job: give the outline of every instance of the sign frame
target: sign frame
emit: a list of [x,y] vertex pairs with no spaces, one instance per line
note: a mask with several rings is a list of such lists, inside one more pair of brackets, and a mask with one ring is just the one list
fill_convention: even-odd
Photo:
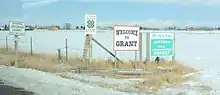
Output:
[[[24,22],[16,21],[9,21],[9,35],[11,35],[24,36],[25,34],[25,23]],[[18,23],[22,24],[23,28],[17,28],[20,29],[22,31],[14,31],[13,28],[10,27],[14,24],[12,23]],[[16,25],[15,24],[15,26],[16,26]]]
[[[149,33],[150,35],[149,39],[151,39],[149,41],[150,45],[150,47],[149,45],[150,50],[149,53],[150,51],[150,56],[153,57],[171,57],[175,55],[175,49],[174,51],[175,47],[175,33],[171,32],[156,32],[154,33]],[[172,44],[172,55],[164,56],[154,56],[156,55],[152,56],[151,51],[152,53],[152,42],[151,44],[152,38],[152,34],[163,34],[163,35],[167,34],[172,36],[172,39],[171,39],[173,43]],[[165,39],[160,39],[163,40]]]
[[[113,51],[139,51],[140,47],[140,43],[141,45],[140,40],[140,26],[135,26],[121,25],[114,25],[114,30],[113,34],[114,32],[113,39]],[[125,50],[121,50],[117,49],[119,50],[115,49],[115,45],[116,37],[115,36],[116,32],[115,34],[116,30],[115,28],[117,27],[137,27],[138,29],[138,34],[137,32],[138,36],[137,46],[138,48],[134,50],[124,49]]]
[[[97,18],[96,20],[97,16],[94,14],[86,14],[85,17],[85,33],[88,34],[96,34],[97,30]],[[93,28],[89,28],[88,25],[88,21],[91,20],[92,20],[91,24],[93,21]]]

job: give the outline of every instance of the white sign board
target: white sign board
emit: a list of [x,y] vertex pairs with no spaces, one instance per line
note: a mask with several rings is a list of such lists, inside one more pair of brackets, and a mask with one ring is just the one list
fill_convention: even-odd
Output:
[[139,49],[140,28],[139,26],[115,26],[114,29],[114,41],[113,50],[116,51],[138,51]]
[[85,15],[85,33],[88,34],[95,34],[96,32],[96,15]]
[[10,21],[9,24],[9,35],[13,35],[24,36],[25,34],[25,26],[24,22],[12,21]]

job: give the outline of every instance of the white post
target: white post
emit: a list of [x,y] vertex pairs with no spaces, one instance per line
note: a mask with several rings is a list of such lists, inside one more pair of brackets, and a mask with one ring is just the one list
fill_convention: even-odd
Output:
[[150,33],[146,33],[147,38],[146,36],[147,44],[146,48],[147,46],[147,60],[146,64],[150,64],[150,46],[151,48],[150,43]]
[[116,50],[115,53],[114,62],[114,66],[115,70],[117,67],[116,64],[117,64],[116,60],[117,62],[116,57]]
[[134,66],[135,64],[135,69],[137,69],[137,63],[138,65],[137,58],[137,51],[135,51],[135,62]]
[[176,36],[174,32],[174,48],[173,46],[174,51],[173,49],[174,53],[173,51],[174,55],[172,57],[172,61],[174,62],[175,61],[176,51]]

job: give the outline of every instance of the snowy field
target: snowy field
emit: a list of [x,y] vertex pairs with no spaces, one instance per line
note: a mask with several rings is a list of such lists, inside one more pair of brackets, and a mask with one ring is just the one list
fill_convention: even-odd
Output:
[[[62,52],[64,53],[65,41],[66,37],[68,39],[69,53],[71,55],[78,55],[82,56],[82,51],[84,47],[85,35],[86,34],[82,32],[60,31],[37,31],[33,32],[26,32],[26,35],[20,37],[20,41],[19,48],[28,51],[30,50],[30,37],[34,38],[33,39],[33,50],[34,52],[53,53],[57,53],[57,49],[62,48]],[[177,39],[176,44],[177,42],[176,49],[177,59],[180,60],[185,56],[184,58],[188,58],[185,54],[187,50],[195,52],[194,54],[196,55],[196,59],[200,58],[197,54],[197,51],[204,49],[211,47],[210,50],[216,50],[212,48],[219,48],[217,47],[207,46],[208,44],[215,45],[213,44],[213,40],[217,39],[219,37],[220,31],[215,31],[216,34],[209,34],[209,32],[205,31],[196,31],[197,34],[191,34],[190,32],[188,33],[184,31],[175,31],[177,32],[176,39]],[[98,33],[95,35],[92,36],[97,40],[110,51],[113,51],[113,31],[108,31],[106,32]],[[97,44],[93,43],[93,58],[103,58],[107,59],[108,58],[112,58],[107,52],[97,45]],[[8,43],[10,47],[14,47],[14,37],[12,36],[8,36],[8,32],[0,32],[0,43],[1,45],[5,45],[5,40],[7,35],[9,38]],[[117,56],[121,59],[132,60],[134,60],[135,56],[135,52],[117,52]],[[143,47],[142,54],[143,54],[142,59],[146,59],[146,32],[168,32],[166,31],[140,31],[143,32],[142,41],[142,49]],[[207,47],[203,48],[199,47],[203,45]],[[180,59],[178,58],[181,57]]]
[[[220,40],[220,34],[216,33],[207,33],[201,32],[190,34],[192,33],[187,33],[177,32],[176,35],[176,60],[180,61],[185,64],[203,70],[199,73],[201,76],[201,81],[211,86],[216,90],[216,94],[199,94],[199,91],[197,94],[193,93],[187,95],[220,95],[220,71],[219,66],[220,42],[217,40]],[[31,72],[27,72],[25,70],[10,68],[6,69],[3,67],[0,72],[1,79],[8,82],[9,84],[17,82],[16,86],[21,86],[34,92],[39,92],[40,95],[74,95],[70,92],[75,93],[76,89],[72,89],[74,88],[83,89],[84,92],[79,92],[75,95],[95,95],[91,93],[97,92],[96,95],[103,95],[103,93],[107,95],[122,95],[126,93],[116,92],[102,88],[95,87],[88,84],[83,84],[77,81],[63,79],[57,76],[50,75],[46,75],[46,73],[40,73],[36,71]],[[24,50],[29,50],[29,37],[32,36],[33,40],[33,48],[34,52],[41,52],[56,53],[58,48],[61,48],[65,46],[65,38],[68,38],[69,53],[81,55],[82,54],[82,50],[84,46],[85,34],[82,32],[26,32],[26,36],[22,37],[21,38],[20,48]],[[97,40],[110,50],[112,50],[113,38],[113,32],[106,32],[104,33],[99,33],[93,36]],[[93,58],[110,58],[111,56],[93,42]],[[117,52],[119,58],[124,59],[134,59],[134,52]],[[146,35],[147,34],[143,33],[143,60],[146,56]],[[6,32],[0,32],[0,44],[5,45],[5,37],[9,34]],[[13,46],[13,36],[10,36],[9,41],[10,46]],[[158,94],[161,95],[177,95],[175,94]],[[35,78],[39,78],[43,80],[36,81]],[[23,85],[29,83],[33,83],[29,85]],[[52,85],[52,87],[48,87],[48,85]],[[34,76],[32,76],[34,72]]]

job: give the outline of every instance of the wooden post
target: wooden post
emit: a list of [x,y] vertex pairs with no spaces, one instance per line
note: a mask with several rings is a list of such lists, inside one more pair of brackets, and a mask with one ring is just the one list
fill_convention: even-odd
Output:
[[142,60],[142,33],[140,33],[140,38],[139,42],[140,40],[139,45],[139,66],[141,66]]
[[116,57],[116,52],[115,50],[114,62],[114,67],[116,70],[116,65],[117,63],[116,60],[117,62]]
[[89,41],[89,65],[91,63],[92,59],[92,34],[90,34]]
[[33,46],[32,37],[30,37],[30,49],[31,57],[33,54]]
[[90,62],[92,59],[93,49],[92,46],[93,48],[92,43],[92,35],[91,33],[90,44]]
[[66,37],[66,61],[68,61],[68,41]]
[[174,48],[173,52],[174,51],[173,53],[175,54],[173,55],[172,58],[173,63],[175,61],[176,51],[176,34],[174,32],[174,47],[172,48]]
[[6,48],[6,52],[8,52],[8,37],[6,35],[6,44],[5,42],[6,46],[5,44]]
[[19,36],[18,35],[14,35],[15,39],[14,43],[15,41],[15,67],[19,66],[18,65],[18,57],[19,59],[18,52],[18,46]]
[[58,49],[58,60],[59,60],[63,59],[61,57],[61,51],[62,50]]

